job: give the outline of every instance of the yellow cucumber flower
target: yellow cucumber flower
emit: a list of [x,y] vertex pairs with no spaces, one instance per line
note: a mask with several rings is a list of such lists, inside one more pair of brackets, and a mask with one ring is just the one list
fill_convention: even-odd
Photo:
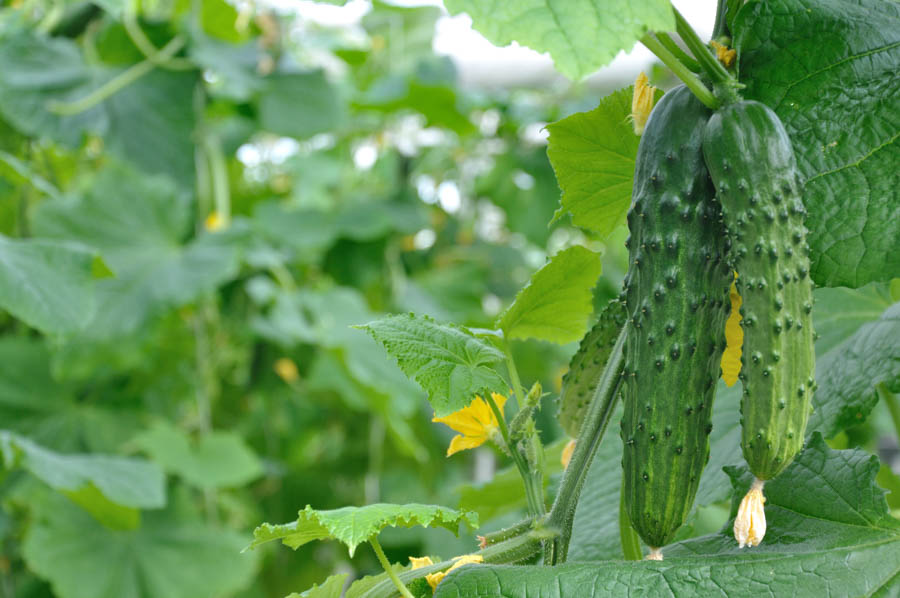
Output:
[[218,231],[224,229],[227,224],[226,219],[221,216],[217,211],[212,211],[206,218],[204,222],[204,226],[207,231],[212,232]]
[[715,51],[717,58],[726,68],[730,68],[734,64],[736,57],[736,50],[730,49],[726,46],[714,40],[709,43]]
[[[469,406],[447,416],[439,418],[433,418],[433,422],[443,423],[461,434],[453,437],[447,452],[448,457],[460,451],[477,447],[489,440],[497,441],[499,434],[499,426],[498,421],[487,402],[477,395]],[[506,397],[497,393],[490,393],[502,416]]]
[[426,580],[434,591],[445,576],[454,570],[468,564],[479,563],[483,563],[483,558],[481,555],[474,554],[470,555],[464,555],[456,558],[454,564],[445,571],[442,571],[424,576]]
[[434,564],[431,558],[427,556],[419,558],[413,557],[409,557],[411,564],[411,570],[417,569],[432,565]]
[[633,94],[631,114],[635,134],[640,136],[643,132],[645,126],[653,107],[654,103],[656,88],[650,85],[648,78],[644,72],[640,72],[635,82]]
[[[743,336],[743,330],[740,324],[742,318],[740,311],[742,299],[736,288],[736,283],[732,282],[730,291],[731,311],[725,326],[725,333],[727,346],[722,355],[721,361],[722,377],[727,386],[733,386],[738,379],[741,368],[741,363]],[[735,280],[738,276],[735,271]]]
[[289,384],[295,382],[299,377],[299,372],[295,363],[290,358],[279,358],[273,365],[274,370],[280,378]]
[[763,494],[764,482],[756,478],[741,503],[733,526],[733,531],[740,548],[758,546],[766,534],[766,521],[764,508],[765,498]]

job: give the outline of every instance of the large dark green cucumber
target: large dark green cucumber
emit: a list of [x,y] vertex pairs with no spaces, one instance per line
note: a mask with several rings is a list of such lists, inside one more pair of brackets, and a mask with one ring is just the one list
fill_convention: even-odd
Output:
[[703,146],[705,159],[723,207],[724,220],[732,245],[730,256],[739,275],[736,284],[743,301],[741,324],[744,330],[741,378],[743,384],[742,411],[742,450],[750,469],[762,481],[779,474],[802,448],[814,384],[815,361],[811,313],[813,284],[809,276],[809,247],[806,242],[805,211],[801,195],[801,183],[790,139],[774,111],[755,101],[744,101],[721,108],[711,117],[705,129]]
[[596,388],[612,350],[617,340],[624,321],[624,309],[620,301],[615,300],[610,302],[602,312],[599,319],[592,329],[588,331],[581,341],[578,349],[570,361],[568,372],[563,376],[559,399],[559,407],[558,418],[563,428],[571,438],[577,437],[588,406],[595,393]]
[[639,145],[634,181],[632,206],[628,214],[630,267],[625,282],[628,333],[625,350],[624,414],[622,424],[625,507],[635,530],[648,545],[656,549],[670,542],[690,511],[709,452],[708,434],[711,430],[711,412],[724,342],[724,324],[731,306],[727,295],[734,275],[725,258],[727,240],[721,224],[720,208],[705,167],[701,147],[702,131],[711,113],[684,85],[664,95],[652,113]]

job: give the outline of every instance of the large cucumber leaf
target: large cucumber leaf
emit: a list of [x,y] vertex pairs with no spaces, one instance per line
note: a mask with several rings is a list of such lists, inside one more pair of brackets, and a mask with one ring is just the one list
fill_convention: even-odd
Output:
[[[672,545],[664,551],[665,561],[611,562],[566,565],[556,568],[470,565],[450,574],[438,588],[435,598],[525,598],[561,598],[602,595],[635,596],[649,595],[755,597],[759,594],[816,598],[825,595],[862,596],[895,587],[900,570],[900,522],[889,515],[883,491],[874,482],[879,466],[878,458],[858,450],[832,451],[819,436],[815,436],[805,450],[782,475],[766,484],[768,532],[763,544],[751,550],[739,549],[727,524],[721,532]],[[747,470],[731,469],[736,495],[742,495],[751,481]]]
[[895,75],[900,67],[900,4],[887,0],[818,0],[757,0],[745,5],[735,19],[735,44],[740,54],[740,73],[746,98],[760,100],[776,110],[792,139],[800,170],[807,183],[805,190],[813,279],[818,285],[858,287],[875,280],[887,280],[900,275],[900,188],[897,177],[900,149],[900,79]]
[[560,72],[574,80],[594,71],[610,62],[620,50],[630,50],[643,34],[651,30],[673,30],[675,25],[669,0],[521,0],[514,2],[503,0],[447,0],[446,5],[452,15],[464,11],[471,16],[475,28],[495,44],[503,46],[515,41],[541,52],[549,52]]

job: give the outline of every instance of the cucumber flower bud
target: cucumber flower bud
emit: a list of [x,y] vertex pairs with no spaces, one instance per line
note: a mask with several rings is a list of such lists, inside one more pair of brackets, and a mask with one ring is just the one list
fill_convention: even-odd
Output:
[[763,494],[764,482],[756,478],[740,504],[733,528],[735,538],[739,544],[740,548],[758,546],[766,534],[766,521],[764,509],[765,498]]

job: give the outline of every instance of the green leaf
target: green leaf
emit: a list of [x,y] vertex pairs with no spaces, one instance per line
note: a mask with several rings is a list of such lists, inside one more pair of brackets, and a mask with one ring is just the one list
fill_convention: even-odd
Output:
[[24,559],[32,571],[50,582],[55,595],[64,598],[189,598],[229,595],[251,583],[256,569],[256,560],[253,555],[239,554],[246,540],[243,535],[226,529],[207,527],[196,519],[177,516],[170,510],[144,512],[142,527],[132,531],[115,531],[105,528],[71,505],[58,501],[41,508],[29,528],[22,546]]
[[192,134],[194,129],[193,90],[198,78],[197,72],[177,72],[155,69],[99,103],[77,114],[64,116],[51,112],[47,107],[54,102],[68,103],[80,100],[120,73],[120,69],[87,64],[75,42],[61,38],[46,38],[23,33],[0,40],[0,63],[5,65],[0,74],[0,113],[13,125],[26,134],[48,138],[70,147],[78,147],[86,133],[102,136],[109,149],[149,172],[169,175],[181,182],[193,182],[194,175]]
[[874,283],[859,289],[837,288],[819,288],[814,290],[813,320],[816,337],[815,346],[817,355],[822,357],[850,337],[864,324],[878,319],[887,307],[899,299],[892,299],[886,285]]
[[313,71],[306,73],[282,74],[272,75],[266,79],[266,85],[258,98],[260,126],[269,131],[278,134],[303,139],[335,129],[340,125],[344,117],[344,105],[336,90],[327,80],[322,71]]
[[166,423],[159,422],[148,430],[138,435],[134,440],[134,444],[168,472],[179,476],[192,485],[206,489],[211,489],[243,486],[262,475],[262,465],[259,459],[238,434],[217,430],[202,435],[195,442],[183,431]]
[[629,51],[642,35],[651,30],[671,31],[675,26],[671,5],[667,0],[642,0],[636,3],[623,0],[522,0],[518,2],[466,0],[446,0],[446,8],[453,14],[465,11],[471,16],[475,28],[497,46],[505,46],[515,41],[540,52],[549,52],[560,72],[572,79],[578,79],[609,63],[620,50]]
[[822,286],[861,286],[873,280],[887,280],[900,275],[900,254],[896,250],[900,229],[896,208],[900,200],[900,188],[895,183],[900,150],[897,115],[900,111],[900,80],[895,76],[900,64],[900,4],[887,0],[825,0],[813,3],[802,0],[753,1],[742,8],[735,21],[735,45],[739,50],[741,80],[747,85],[744,96],[764,102],[777,112],[792,139],[800,170],[806,181],[804,198],[807,210],[813,281]]
[[114,529],[135,529],[140,521],[138,509],[155,509],[165,506],[165,481],[163,473],[156,465],[142,459],[90,454],[59,454],[38,445],[28,439],[0,429],[0,456],[6,469],[19,468],[25,469],[52,488],[62,493],[81,506],[103,524]]
[[344,573],[330,576],[320,585],[314,585],[310,588],[301,594],[293,593],[286,598],[341,598],[343,587],[349,574]]
[[[549,133],[547,153],[554,170],[562,195],[557,218],[567,211],[572,213],[572,223],[606,237],[623,221],[631,202],[634,169],[639,140],[629,120],[633,90],[630,86],[604,97],[595,110],[575,114],[547,126]],[[663,94],[657,91],[657,99]]]
[[602,268],[599,256],[586,248],[576,245],[558,253],[533,275],[530,281],[517,295],[514,301],[498,319],[498,328],[504,331],[505,337],[522,339],[535,338],[561,344],[565,344],[580,339],[584,333],[593,307],[592,290],[596,283]]
[[457,534],[459,522],[465,522],[471,529],[478,526],[478,515],[433,505],[415,504],[399,505],[379,503],[360,507],[346,507],[334,510],[316,510],[309,506],[300,511],[296,522],[279,525],[265,523],[254,530],[254,539],[248,548],[253,548],[273,540],[280,540],[286,545],[294,549],[311,541],[331,538],[341,541],[348,547],[350,556],[354,555],[357,546],[375,536],[385,527],[411,527],[418,526],[431,527],[440,526]]
[[13,240],[0,235],[0,306],[28,324],[46,333],[54,334],[74,332],[83,328],[93,315],[96,307],[93,270],[94,256],[88,249],[75,244],[44,240]]
[[[165,308],[185,304],[235,276],[238,272],[240,231],[236,229],[213,234],[205,233],[190,242],[185,239],[191,229],[191,204],[166,178],[141,176],[138,172],[120,165],[110,165],[100,171],[85,194],[72,200],[43,202],[37,211],[34,226],[38,233],[49,237],[80,242],[99,251],[116,277],[97,281],[98,309],[87,325],[90,335],[97,338],[110,338],[133,332]],[[127,203],[122,198],[123,190],[128,190]]]
[[436,416],[442,417],[466,407],[476,395],[486,391],[507,392],[508,387],[505,381],[492,369],[492,365],[504,359],[504,355],[491,345],[476,337],[467,329],[450,324],[441,324],[425,316],[404,314],[385,317],[360,327],[383,345],[388,354],[396,359],[402,371],[425,389]]
[[[731,534],[731,523],[719,533],[671,545],[664,550],[665,560],[632,562],[612,561],[556,567],[473,566],[450,574],[439,586],[434,598],[495,598],[500,595],[509,597],[560,598],[603,595],[644,596],[648,595],[756,597],[761,594],[815,598],[824,595],[863,596],[890,589],[900,571],[900,523],[889,515],[883,491],[874,484],[879,467],[878,458],[858,450],[832,451],[816,436],[805,450],[783,474],[765,485],[768,531],[762,544],[749,551],[739,549]],[[737,497],[742,496],[750,482],[750,474],[733,471]]]
[[827,437],[832,437],[844,428],[860,423],[867,417],[878,401],[875,386],[883,382],[893,392],[900,392],[900,301],[887,309],[878,320],[864,324],[849,338],[818,359],[816,366],[818,388],[813,396],[814,410],[810,417],[809,426],[810,430],[820,430]]

